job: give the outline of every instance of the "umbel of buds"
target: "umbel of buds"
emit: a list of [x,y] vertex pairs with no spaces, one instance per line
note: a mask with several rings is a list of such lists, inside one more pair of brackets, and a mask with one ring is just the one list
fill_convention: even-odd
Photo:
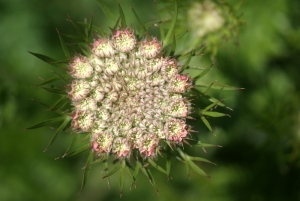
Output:
[[162,44],[155,38],[144,39],[139,42],[130,28],[114,30],[110,38],[96,38],[91,48],[91,53],[88,57],[79,55],[72,58],[70,65],[72,80],[71,89],[68,93],[74,107],[72,118],[72,129],[79,133],[86,132],[91,133],[91,147],[96,155],[107,154],[113,154],[119,158],[129,157],[135,149],[144,157],[155,157],[160,149],[160,140],[174,145],[181,144],[183,139],[187,137],[189,127],[186,123],[186,119],[191,109],[189,100],[182,95],[192,86],[189,77],[180,73],[178,62],[175,58],[162,56]]
[[[168,29],[166,34],[161,34],[160,39],[150,36],[144,25],[140,24],[140,29],[133,30],[132,26],[127,26],[124,14],[119,5],[120,19],[108,34],[92,25],[92,19],[87,23],[77,23],[69,17],[70,21],[82,37],[80,41],[80,51],[72,56],[63,38],[59,33],[60,39],[67,61],[60,62],[41,54],[29,52],[35,56],[50,64],[63,69],[67,69],[63,75],[55,71],[55,77],[38,85],[48,91],[60,94],[60,99],[49,109],[58,113],[58,117],[44,121],[27,129],[31,129],[60,123],[47,149],[61,132],[71,130],[73,137],[71,144],[61,158],[72,156],[88,150],[89,154],[85,167],[82,188],[85,183],[86,176],[92,164],[99,162],[105,163],[105,173],[101,178],[106,178],[119,171],[121,192],[122,194],[124,183],[124,172],[128,173],[134,184],[138,173],[141,172],[147,176],[153,187],[157,190],[150,169],[154,168],[170,177],[171,167],[171,160],[178,159],[185,163],[188,174],[190,167],[201,175],[209,177],[194,161],[210,162],[203,158],[188,155],[183,148],[187,144],[204,148],[216,145],[204,144],[197,140],[199,137],[188,123],[188,119],[200,117],[209,130],[213,132],[212,128],[206,117],[220,117],[229,115],[213,111],[217,106],[226,107],[222,102],[205,93],[210,89],[232,90],[238,88],[212,83],[202,83],[198,81],[212,68],[199,69],[199,74],[192,79],[183,71],[190,68],[189,63],[191,59],[199,54],[201,47],[196,47],[191,51],[175,54],[176,43],[175,30],[177,15],[173,17],[171,27],[158,26],[163,33],[164,28]],[[203,109],[196,105],[192,105],[191,96],[194,100],[202,97],[206,98],[212,103]],[[65,88],[56,87],[48,88],[44,85],[53,84],[60,80],[67,84]],[[164,155],[165,167],[158,165],[155,160]],[[80,147],[76,146],[76,139],[80,139]],[[140,21],[136,12],[132,9],[139,23]],[[177,4],[175,4],[175,13],[177,13]]]

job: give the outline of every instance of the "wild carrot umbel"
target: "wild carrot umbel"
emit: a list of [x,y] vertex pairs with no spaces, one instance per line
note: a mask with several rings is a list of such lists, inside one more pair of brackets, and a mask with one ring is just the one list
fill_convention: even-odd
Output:
[[[177,5],[175,1],[174,8],[174,14],[169,27],[165,27],[162,19],[158,19],[150,26],[143,25],[136,12],[132,10],[139,24],[138,30],[128,26],[123,12],[119,4],[119,19],[109,34],[91,24],[93,20],[88,23],[77,22],[69,17],[69,20],[82,38],[70,37],[78,40],[81,52],[70,54],[70,47],[65,44],[64,39],[59,33],[60,42],[68,60],[59,62],[41,54],[29,52],[35,56],[52,65],[67,69],[65,74],[57,76],[40,84],[45,89],[51,92],[59,93],[61,98],[50,108],[58,113],[59,117],[44,121],[29,128],[31,129],[50,125],[57,122],[61,123],[49,144],[49,147],[60,132],[70,128],[74,138],[63,157],[76,155],[84,151],[90,152],[84,168],[83,188],[87,174],[92,164],[96,162],[101,162],[108,165],[102,178],[106,178],[119,171],[121,192],[122,194],[124,183],[124,174],[126,170],[134,185],[139,170],[148,177],[151,184],[156,188],[150,169],[155,168],[170,177],[171,160],[178,159],[186,163],[188,173],[190,167],[200,174],[210,177],[192,161],[210,162],[208,160],[198,157],[190,157],[183,149],[186,144],[201,147],[215,146],[195,141],[193,128],[187,123],[187,119],[193,119],[191,115],[198,117],[202,120],[209,130],[213,132],[212,128],[206,117],[219,117],[229,115],[213,111],[217,105],[224,108],[226,104],[204,93],[209,89],[234,90],[239,88],[224,85],[210,84],[194,84],[210,70],[211,65],[204,69],[199,69],[199,74],[193,79],[183,71],[189,67],[189,63],[192,58],[199,55],[202,45],[184,53],[176,53],[176,47],[177,33],[174,32],[177,16]],[[192,96],[206,98],[212,103],[203,109],[192,103]],[[62,89],[56,88],[48,88],[43,86],[61,79],[66,82],[67,87]],[[161,35],[157,37],[150,36],[148,29],[159,26]],[[83,146],[73,150],[76,139],[86,136]],[[158,165],[154,160],[163,155],[166,164],[165,168]],[[101,0],[99,5],[104,6]]]

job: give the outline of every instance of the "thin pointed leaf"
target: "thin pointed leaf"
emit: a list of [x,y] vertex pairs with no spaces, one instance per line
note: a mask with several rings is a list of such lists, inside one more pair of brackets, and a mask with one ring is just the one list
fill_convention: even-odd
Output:
[[78,136],[79,135],[74,135],[72,140],[67,149],[61,158],[63,158],[67,156],[70,152],[70,151],[74,146],[77,140]]
[[58,80],[60,80],[60,78],[59,77],[56,77],[49,79],[45,81],[44,81],[41,83],[37,85],[35,85],[36,87],[41,86],[52,83]]
[[209,66],[211,67],[208,67],[197,76],[194,78],[193,78],[196,82],[196,80],[201,78],[208,73],[211,69],[213,65]]
[[127,165],[125,168],[127,172],[127,173],[132,180],[134,184],[135,183],[135,179],[132,174],[129,168],[128,167]]
[[206,159],[199,157],[195,157],[189,156],[189,157],[192,161],[196,161],[210,163],[214,165],[216,165],[216,164]]
[[154,162],[154,161],[149,158],[147,160],[149,163],[150,164],[155,168],[161,172],[165,174],[167,174],[166,170],[165,170]]
[[92,161],[93,152],[91,151],[88,157],[85,165],[84,168],[83,176],[81,186],[79,193],[79,195],[82,191],[86,183],[86,180],[88,175],[91,168],[91,166],[89,165]]
[[163,42],[164,47],[167,46],[171,37],[174,33],[175,26],[177,21],[178,11],[177,5],[177,1],[175,0],[174,7],[174,13],[172,21],[170,26],[169,26],[167,34]]
[[216,106],[218,103],[216,102],[213,103],[204,108],[202,111],[207,111],[212,108]]
[[210,124],[207,119],[203,116],[201,116],[201,119],[203,122],[212,133],[213,131],[213,130]]
[[102,177],[102,179],[106,178],[112,175],[118,171],[121,167],[121,164],[118,164],[115,168],[108,172],[106,175]]
[[174,33],[173,39],[172,46],[170,50],[169,56],[172,56],[170,57],[174,56],[176,48],[176,38]]
[[115,21],[115,17],[113,13],[105,3],[101,0],[97,0],[98,3],[103,12],[110,21]]
[[30,129],[34,129],[46,126],[52,125],[52,124],[57,122],[62,121],[66,118],[61,116],[60,117],[49,119],[34,125],[30,127],[26,128],[26,130]]
[[135,169],[133,175],[133,176],[135,179],[136,180],[138,174],[140,169],[140,165],[138,164],[136,164]]
[[147,30],[141,21],[139,17],[131,5],[131,8],[139,25],[141,30],[144,30],[141,32],[140,33],[142,36]]
[[76,30],[84,39],[85,41],[87,36],[85,33],[83,28],[82,30],[82,26],[81,28],[80,23],[78,23],[71,18],[69,14],[68,17],[68,18],[70,22],[71,22],[73,26]]
[[157,193],[158,191],[158,190],[155,183],[153,179],[153,177],[149,169],[144,168],[140,162],[136,162],[138,163],[140,167],[139,167],[143,173],[149,180],[150,183],[156,191]]
[[203,44],[197,48],[194,49],[184,54],[180,55],[176,55],[175,58],[176,58],[180,61],[186,59],[190,57],[191,54],[192,57],[198,54],[196,53],[201,50],[204,46],[206,44]]
[[211,178],[211,177],[206,174],[200,167],[196,165],[193,161],[189,160],[190,161],[186,161],[191,168],[196,172],[201,175],[206,177]]
[[120,171],[119,181],[120,193],[120,197],[122,197],[122,195],[124,187],[125,180],[124,175],[124,167],[122,167]]
[[[88,29],[87,33],[87,37],[89,40],[89,36],[90,37],[93,25],[93,15],[92,13],[91,17],[88,27],[87,31]],[[87,40],[86,42],[88,42]]]
[[67,117],[69,116],[65,117],[65,119],[56,131],[53,136],[48,145],[44,151],[45,152],[52,144],[58,135],[60,132],[61,134],[61,131],[65,129],[68,124],[70,123],[71,119],[71,117]]
[[118,3],[119,7],[119,14],[121,22],[121,26],[122,28],[126,28],[127,27],[126,20],[124,13],[121,7],[120,2]]
[[159,25],[160,23],[159,27],[160,31],[160,36],[162,41],[164,41],[165,37],[165,34],[163,26],[161,24],[162,21],[160,16],[158,7],[155,1],[154,2],[154,3],[158,19],[158,22],[160,22]]
[[62,48],[66,57],[67,58],[71,58],[71,55],[62,37],[59,31],[57,30],[59,29],[56,29],[59,37]]
[[75,156],[82,153],[87,150],[90,149],[90,145],[85,145],[71,152],[67,153],[64,155],[62,156],[65,157],[70,157]]
[[185,161],[185,166],[188,177],[190,178],[190,168],[188,162]]
[[170,177],[171,163],[171,158],[169,154],[167,155],[166,164],[166,170],[168,178]]
[[205,83],[201,83],[197,82],[196,87],[206,87],[210,86],[210,88],[220,90],[241,90],[245,88],[240,88],[232,86],[227,85],[217,84],[213,83],[213,85]]
[[56,67],[61,68],[63,63],[62,61],[57,61],[47,56],[41,54],[28,51],[31,54],[43,61],[51,65]]
[[148,22],[143,25],[146,29],[147,30],[151,27],[157,25],[161,27],[160,24],[163,22],[160,20],[156,20]]
[[191,52],[189,58],[188,56],[187,60],[184,65],[182,69],[186,69],[190,62],[192,57],[193,52]]
[[64,34],[65,37],[69,38],[78,42],[86,42],[82,37],[73,35],[68,35]]
[[212,147],[223,147],[219,145],[209,144],[203,143],[199,141],[198,140],[197,144],[193,145],[196,146],[205,148]]
[[60,108],[56,108],[57,106],[65,100],[67,99],[63,96],[48,109],[50,110],[55,110]]
[[66,95],[67,93],[63,90],[53,88],[41,87],[41,88],[45,89],[45,90],[53,93],[62,94]]
[[201,111],[202,115],[213,117],[219,117],[230,116],[227,114],[217,112],[207,111]]

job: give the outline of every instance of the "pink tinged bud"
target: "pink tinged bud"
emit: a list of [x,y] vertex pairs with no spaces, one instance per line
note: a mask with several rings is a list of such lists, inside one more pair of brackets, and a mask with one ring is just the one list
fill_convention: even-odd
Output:
[[132,125],[132,121],[128,119],[121,119],[120,121],[119,128],[120,126],[120,130],[125,131],[129,131],[127,130],[131,129]]
[[75,106],[77,110],[84,111],[93,111],[97,109],[98,108],[97,103],[94,99],[90,98],[85,98],[87,99],[81,100],[81,101],[76,103]]
[[159,141],[159,140],[155,135],[151,134],[146,134],[139,138],[137,142],[138,148],[140,152],[141,153],[148,157],[156,155],[155,154],[155,148],[158,147]]
[[126,30],[122,31],[117,31],[115,35],[114,35],[112,39],[113,39],[113,44],[116,50],[122,52],[128,52],[134,49],[136,43],[136,39],[133,33],[128,31],[129,30]]
[[104,97],[105,92],[104,91],[102,87],[101,86],[97,86],[93,93],[92,92],[92,96],[95,100],[96,101],[98,102],[102,100]]
[[161,69],[163,65],[164,66],[166,64],[166,60],[163,58],[158,58],[156,59],[152,59],[145,62],[146,67],[149,72],[155,72]]
[[88,82],[84,80],[74,80],[71,85],[72,90],[69,93],[69,95],[71,95],[73,101],[77,101],[82,99],[85,98],[90,91],[90,86]]
[[170,61],[167,61],[165,65],[162,68],[162,73],[166,81],[169,81],[170,79],[174,79],[178,73],[177,64],[177,62],[173,60],[168,60]]
[[112,152],[117,154],[119,158],[120,157],[124,157],[127,156],[130,152],[130,146],[126,139],[124,138],[118,137],[120,138],[116,138],[113,142],[113,148]]
[[94,140],[93,139],[92,144],[93,150],[97,152],[98,153],[104,152],[109,153],[112,147],[113,137],[113,136],[110,132],[106,131],[99,133],[93,136]]
[[82,79],[84,78],[88,78],[92,75],[93,71],[93,67],[88,63],[87,59],[83,58],[76,57],[73,62],[73,63],[70,64],[71,69],[72,69],[71,73],[72,77]]
[[113,92],[108,93],[106,99],[106,100],[110,102],[114,102],[118,100],[118,93],[113,91]]
[[115,79],[115,80],[112,81],[113,89],[114,87],[115,91],[119,91],[123,88],[122,84]]
[[80,115],[78,119],[77,120],[77,124],[79,128],[81,128],[82,131],[87,132],[89,131],[92,126],[94,122],[94,118],[95,119],[93,114],[89,113],[80,113]]
[[190,85],[188,81],[188,77],[187,76],[178,74],[175,79],[174,79],[169,83],[169,87],[172,92],[183,93],[185,93],[187,89]]
[[161,139],[165,139],[166,138],[162,123],[158,121],[154,121],[154,123],[149,126],[149,131],[154,134],[157,138]]
[[173,103],[172,103],[168,112],[169,112],[170,116],[179,117],[186,117],[188,112],[188,110],[187,106],[184,101],[178,101]]
[[100,58],[100,57],[93,55],[89,58],[89,62],[96,72],[101,73],[103,71],[104,63],[103,59]]
[[99,118],[100,118],[104,121],[108,121],[110,117],[110,114],[107,109],[103,108],[101,108],[97,111],[99,112],[97,113]]
[[165,81],[161,75],[157,73],[155,74],[153,74],[148,77],[147,78],[146,82],[152,86],[160,86],[164,85]]
[[160,42],[158,42],[156,38],[153,38],[153,40],[149,42],[146,41],[142,42],[139,50],[141,55],[145,56],[147,58],[153,58],[157,56],[161,50],[162,48],[162,46]]
[[119,68],[119,64],[117,63],[118,62],[112,59],[106,59],[105,63],[105,67],[104,70],[107,75],[114,75],[117,71],[118,73]]
[[185,138],[187,134],[186,126],[187,128],[187,126],[184,121],[178,119],[172,118],[168,120],[165,125],[165,130],[167,137],[170,141],[181,142],[183,137],[184,138]]
[[112,46],[109,40],[105,39],[99,39],[95,41],[93,45],[92,52],[99,57],[109,57],[115,54],[115,51]]

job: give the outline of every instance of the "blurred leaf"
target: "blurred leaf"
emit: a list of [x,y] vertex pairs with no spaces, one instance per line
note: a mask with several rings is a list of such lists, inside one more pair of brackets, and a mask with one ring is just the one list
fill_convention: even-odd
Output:
[[[160,33],[161,41],[164,41],[165,39],[165,34],[163,26],[161,24],[162,21],[161,18],[158,8],[157,3],[156,5],[156,1],[154,1],[154,3],[158,19],[159,19],[158,22],[160,22],[159,25]],[[146,24],[145,26],[147,27]]]
[[104,0],[97,0],[98,3],[103,12],[110,21],[115,21],[115,17],[114,17],[113,13],[109,8],[103,1]]
[[203,116],[201,116],[201,119],[203,122],[212,133],[214,133],[212,128],[210,124],[207,119]]
[[54,125],[52,124],[60,121],[62,121],[66,118],[63,116],[59,116],[61,117],[58,117],[46,120],[42,122],[36,124],[30,127],[26,128],[26,130],[30,129],[34,129],[46,126]]
[[215,82],[214,82],[210,84],[205,83],[201,83],[197,82],[198,83],[194,86],[199,87],[208,87],[213,89],[222,90],[241,90],[245,88],[241,88],[225,85],[219,84],[215,84]]
[[152,160],[149,158],[147,160],[149,163],[150,164],[155,168],[161,172],[165,174],[167,174],[167,173],[163,168],[158,165]]
[[138,23],[140,27],[140,30],[143,30],[139,32],[141,33],[139,34],[143,35],[147,30],[141,21],[139,17],[131,5],[131,8]]
[[212,117],[219,117],[230,116],[227,114],[217,112],[205,111],[201,111],[201,114],[204,115]]
[[125,16],[120,4],[120,2],[118,2],[119,12],[119,14],[121,22],[121,27],[123,28],[127,28],[127,25]]
[[197,144],[192,145],[194,146],[207,148],[210,147],[223,147],[219,145],[210,144],[206,144],[199,141],[198,140]]
[[83,169],[84,169],[83,177],[82,180],[81,187],[79,193],[79,195],[82,191],[86,183],[86,180],[88,175],[91,168],[91,166],[89,165],[92,161],[93,159],[92,155],[93,157],[93,153],[91,150],[90,153],[88,157],[85,165]]
[[213,64],[209,67],[208,67],[197,76],[194,78],[192,78],[196,81],[201,78],[208,73],[211,69],[213,65]]
[[115,168],[110,171],[104,176],[101,178],[103,179],[108,177],[112,175],[118,171],[121,167],[121,164],[117,164]]
[[53,66],[61,68],[63,66],[61,65],[65,63],[61,61],[57,61],[47,56],[41,54],[28,51],[31,54],[35,56],[45,62]]
[[192,161],[191,160],[187,160],[189,161],[186,161],[191,168],[196,172],[201,175],[206,177],[211,178],[211,177],[206,174],[203,170]]
[[[91,18],[88,26],[87,33],[87,37],[89,40],[93,26],[93,15],[91,15]],[[86,42],[88,42],[87,40]]]
[[143,167],[141,163],[138,161],[137,162],[138,166],[139,164],[139,169],[141,169],[141,170],[144,174],[149,180],[150,183],[156,191],[158,194],[158,190],[157,188],[154,180],[150,170],[147,168]]
[[66,95],[67,94],[64,90],[52,88],[42,87],[41,88],[46,90],[46,91],[58,94],[62,94]]
[[59,31],[57,30],[59,29],[56,29],[59,37],[62,48],[66,57],[67,58],[71,58],[71,55],[62,37]]
[[172,36],[173,34],[174,36],[174,31],[177,20],[178,12],[177,4],[177,0],[175,0],[174,5],[174,15],[172,16],[172,20],[171,24],[168,28],[168,31],[166,36],[163,41],[163,46],[166,47],[168,45],[169,41]]
[[59,77],[56,77],[49,79],[45,81],[44,81],[41,83],[37,85],[35,85],[36,87],[41,86],[52,83],[58,80],[60,80],[60,78]]
[[44,152],[48,150],[48,149],[52,144],[58,135],[60,132],[61,134],[61,131],[65,129],[70,122],[72,118],[68,116],[65,116],[65,118],[61,125],[59,127],[54,134],[48,145],[44,151]]
[[76,30],[82,37],[85,41],[87,41],[87,37],[86,33],[85,33],[83,28],[81,27],[80,23],[78,23],[71,18],[69,14],[68,16],[68,20],[72,23],[73,26]]

